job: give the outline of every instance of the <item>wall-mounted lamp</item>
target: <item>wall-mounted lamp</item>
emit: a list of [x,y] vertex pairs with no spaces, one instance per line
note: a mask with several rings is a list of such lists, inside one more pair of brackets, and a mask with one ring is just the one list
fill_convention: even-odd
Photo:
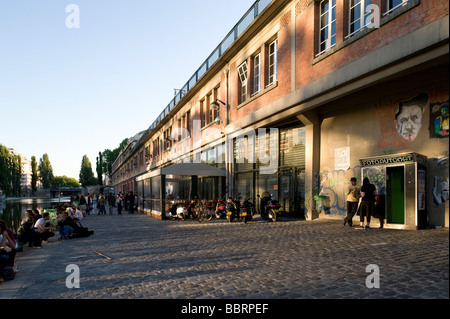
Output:
[[225,105],[227,104],[222,101],[218,99],[217,99],[210,104],[210,108],[213,110],[218,110],[220,106],[218,103],[219,102],[223,104],[224,105]]

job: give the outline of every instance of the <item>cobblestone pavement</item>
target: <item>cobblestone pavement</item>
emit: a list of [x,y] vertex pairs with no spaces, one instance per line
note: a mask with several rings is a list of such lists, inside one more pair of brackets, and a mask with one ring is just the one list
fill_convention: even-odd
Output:
[[[380,229],[362,230],[346,227],[338,220],[303,221],[285,218],[275,223],[263,221],[258,217],[252,223],[229,223],[224,220],[215,220],[201,224],[196,221],[161,221],[142,214],[126,214],[122,215],[87,216],[83,221],[84,225],[95,230],[95,234],[87,238],[58,241],[55,236],[39,250],[26,247],[18,256],[19,271],[15,280],[6,282],[0,286],[0,298],[87,299],[105,298],[200,299],[275,299],[312,298],[317,299],[390,298],[449,299],[449,229],[440,229],[413,231]],[[80,288],[66,288],[67,265],[76,264],[80,271]],[[366,279],[374,274],[366,271],[366,266],[375,264],[379,267],[380,288],[367,289]],[[101,257],[96,252],[102,253],[112,259]]]

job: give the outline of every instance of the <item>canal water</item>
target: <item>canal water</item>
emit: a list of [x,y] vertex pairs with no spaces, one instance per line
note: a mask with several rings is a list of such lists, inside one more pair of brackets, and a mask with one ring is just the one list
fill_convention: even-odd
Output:
[[60,198],[42,198],[20,199],[10,199],[6,201],[0,201],[0,220],[4,220],[9,228],[15,232],[16,232],[25,216],[28,209],[38,209],[42,215],[44,210],[52,206],[56,205],[60,202],[70,202],[70,197],[62,197]]

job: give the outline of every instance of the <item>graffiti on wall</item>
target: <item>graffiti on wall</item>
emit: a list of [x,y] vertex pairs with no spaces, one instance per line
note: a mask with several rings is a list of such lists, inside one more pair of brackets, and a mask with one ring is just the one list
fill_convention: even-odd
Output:
[[[442,137],[448,136],[448,102],[435,102],[439,101],[448,101],[448,88],[444,86],[437,86],[425,91],[428,93],[417,92],[406,98],[383,98],[377,101],[374,106],[376,120],[379,124],[381,136],[378,141],[377,145],[382,155],[393,154],[399,149],[408,149],[409,143],[415,141],[420,134],[427,134],[427,127],[428,121],[425,117],[428,107],[430,107],[430,121],[433,126],[434,133]],[[385,167],[373,167],[369,169],[364,169],[364,176],[362,176],[362,170],[360,166],[356,166],[347,170],[337,165],[335,159],[335,171],[322,171],[320,175],[320,194],[327,197],[327,206],[322,208],[326,214],[337,215],[346,215],[346,201],[345,190],[351,177],[357,177],[360,185],[362,177],[367,177],[377,188],[378,194],[383,195],[386,191]],[[448,177],[440,177],[436,183],[434,201],[435,205],[439,205],[449,199],[448,190],[449,184]],[[448,153],[443,161],[448,169]],[[438,125],[439,131],[437,131],[436,125]]]
[[396,106],[400,101],[398,100],[384,99],[378,101],[375,105],[375,117],[379,124],[380,129],[381,137],[378,141],[377,145],[379,149],[383,149],[387,147],[404,147],[407,143],[407,141],[401,138],[401,137],[397,132],[395,122],[394,120],[396,111]]
[[320,181],[321,189],[320,194],[327,197],[326,203],[323,207],[325,214],[332,214],[345,216],[347,211],[346,206],[346,189],[352,177],[356,177],[358,180],[358,184],[360,184],[361,166],[356,166],[347,170],[322,171],[320,175]]
[[434,206],[439,206],[446,201],[449,200],[449,179],[448,177],[445,181],[444,179],[440,179],[438,176],[434,176],[433,191],[432,189],[433,198],[433,202]]
[[430,106],[430,137],[435,138],[449,137],[449,105],[448,101],[443,103],[436,103]]
[[397,111],[395,115],[395,121],[397,133],[406,141],[414,141],[417,137],[422,127],[422,118],[429,101],[428,95],[424,93],[421,93],[416,96],[400,102],[398,105]]
[[[425,93],[420,93],[412,97],[405,99],[387,99],[379,100],[375,106],[375,118],[379,121],[381,136],[378,142],[378,148],[383,149],[389,146],[394,147],[405,148],[409,142],[415,141],[422,129],[423,123],[423,117],[429,104],[430,106],[430,123],[429,127],[430,133],[433,137],[449,137],[449,128],[448,89],[437,87],[430,90],[429,94]],[[436,101],[446,101],[448,102],[429,102]]]
[[445,176],[446,171],[448,175],[449,163],[449,156],[448,152],[446,152],[439,157],[435,159],[436,165],[438,170],[442,171],[442,174],[439,174],[439,176],[434,176],[432,188],[433,202],[433,206],[437,207],[449,200],[449,178]]
[[386,170],[384,166],[376,166],[372,167],[366,167],[364,170],[362,178],[369,178],[369,181],[376,186],[378,196],[379,195],[386,195]]

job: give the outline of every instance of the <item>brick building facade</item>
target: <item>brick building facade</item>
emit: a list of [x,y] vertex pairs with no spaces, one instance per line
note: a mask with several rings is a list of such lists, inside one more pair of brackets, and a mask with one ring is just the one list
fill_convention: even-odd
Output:
[[[114,163],[112,181],[118,191],[137,191],[139,198],[140,210],[157,217],[165,216],[164,197],[171,194],[184,198],[194,197],[214,199],[239,193],[254,200],[259,193],[272,192],[280,200],[283,212],[311,219],[326,217],[341,218],[346,215],[345,188],[351,177],[368,177],[378,188],[388,227],[417,229],[428,224],[448,226],[448,3],[441,0],[332,0],[268,1],[258,0],[249,10],[150,127],[135,138]],[[200,165],[190,172],[183,163],[207,163],[211,170]],[[321,195],[322,206],[317,204],[317,195]]]

